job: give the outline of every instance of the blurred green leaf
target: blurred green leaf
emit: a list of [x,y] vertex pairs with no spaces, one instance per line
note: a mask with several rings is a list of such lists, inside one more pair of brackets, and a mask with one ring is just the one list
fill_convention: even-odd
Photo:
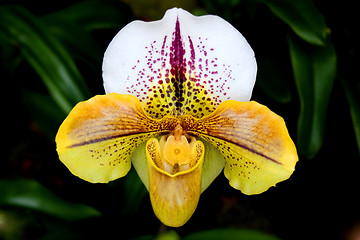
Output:
[[299,94],[301,107],[298,122],[297,143],[297,147],[300,153],[311,159],[320,149],[322,145],[325,125],[326,115],[328,103],[332,90],[334,80],[336,76],[336,68],[337,64],[335,51],[333,46],[329,44],[323,47],[319,47],[311,46],[300,43],[289,37],[289,43],[291,60],[293,68],[296,86]]
[[61,111],[59,111],[57,106],[54,100],[50,96],[43,94],[23,89],[22,94],[24,104],[30,109],[31,109],[31,113],[34,120],[38,125],[41,130],[47,135],[47,137],[53,141],[57,132],[58,127],[66,116],[66,114]]
[[356,139],[359,152],[360,154],[360,81],[357,79],[353,79],[349,76],[345,77],[343,77],[342,82],[346,94],[350,109],[351,116],[353,124]]
[[17,211],[13,209],[0,209],[0,240],[11,240],[30,239],[24,236],[29,229],[34,230],[38,227],[35,217],[28,212],[22,211],[24,212]]
[[[48,31],[50,33],[59,40],[68,51],[71,52],[72,57],[79,59],[83,62],[88,64],[92,69],[97,69],[101,72],[101,67],[103,55],[103,50],[100,46],[90,34],[90,33],[76,23],[65,21],[63,19],[59,19],[55,17],[47,17],[41,19]],[[101,81],[101,79],[98,80]]]
[[103,50],[90,33],[92,30],[108,28],[120,29],[121,28],[130,21],[129,17],[129,9],[125,4],[118,1],[110,0],[105,1],[95,0],[78,3],[67,8],[44,16],[41,19],[51,33],[59,39],[71,52],[76,57],[87,63],[94,69],[99,68],[101,71],[101,63],[103,56]]
[[275,100],[281,103],[288,103],[292,100],[292,95],[290,85],[290,81],[292,81],[291,75],[287,73],[286,68],[289,64],[288,62],[288,58],[281,56],[279,53],[274,52],[264,55],[257,57],[258,67],[259,65],[256,84],[258,84],[265,93]]
[[24,8],[17,6],[0,6],[0,33],[2,39],[6,39],[12,45],[19,48],[21,54],[24,58],[34,69],[39,75],[46,86],[50,94],[60,108],[64,113],[68,113],[74,105],[78,102],[88,98],[91,96],[86,84],[69,53],[66,50],[52,35],[48,33],[46,29],[38,19]]
[[324,17],[318,10],[312,0],[303,0],[299,1],[287,0],[255,0],[261,2],[267,5],[274,14],[290,26],[293,31],[300,37],[306,41],[312,44],[319,45],[325,45],[327,37],[329,30],[326,25]]
[[156,240],[180,240],[180,236],[175,232],[177,231],[172,230],[159,234],[156,238]]
[[92,0],[90,1],[84,1],[73,5],[69,7],[59,11],[55,12],[43,17],[44,21],[57,19],[59,21],[77,24],[88,31],[99,29],[112,28],[119,29],[129,22],[128,16],[132,14],[129,8],[126,4],[119,1],[113,0]]
[[227,240],[240,240],[238,239],[245,240],[279,240],[279,238],[269,234],[258,231],[247,229],[212,229],[214,230],[210,230],[193,233],[183,238],[183,240],[216,240],[220,239]]
[[14,180],[0,180],[0,205],[19,207],[27,208],[30,209],[45,213],[58,218],[70,221],[83,219],[93,217],[97,217],[101,215],[99,211],[87,205],[70,202],[64,200],[58,197],[48,189],[41,185],[36,181],[23,179],[18,179]]
[[0,46],[2,46],[0,53],[0,62],[1,62],[0,66],[0,70],[3,71],[12,72],[19,64],[23,59],[22,58],[18,53],[15,48],[14,49],[8,41],[8,40],[4,35],[0,33]]
[[124,205],[123,210],[123,214],[126,215],[134,215],[137,211],[143,199],[148,193],[148,192],[138,175],[134,168],[132,168],[127,175],[125,181],[124,186],[125,196],[126,196]]

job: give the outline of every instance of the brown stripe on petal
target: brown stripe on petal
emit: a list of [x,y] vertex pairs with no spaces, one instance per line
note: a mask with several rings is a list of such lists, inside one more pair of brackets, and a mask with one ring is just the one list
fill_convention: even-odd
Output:
[[[147,134],[155,133],[157,135],[161,133],[159,132],[153,131],[152,132],[148,132],[132,134],[128,133],[130,134],[115,135],[111,135],[101,138],[88,140],[88,141],[81,142],[68,146],[68,148],[71,148],[86,145],[96,143],[113,139],[130,136],[134,136],[138,135]],[[162,133],[166,133],[170,131],[163,131],[165,132],[161,132]]]
[[77,104],[64,121],[60,127],[56,137],[57,151],[61,160],[69,169],[73,174],[85,180],[92,182],[107,182],[123,176],[128,172],[131,166],[131,155],[138,146],[149,138],[158,134],[168,132],[175,127],[178,122],[175,118],[166,118],[162,120],[155,120],[147,116],[139,100],[135,96],[112,93],[106,95],[96,96],[88,100]]
[[265,107],[254,102],[249,102],[245,103],[233,101],[226,101],[216,109],[217,110],[208,116],[198,119],[188,115],[181,117],[182,124],[187,132],[196,135],[207,135],[218,139],[223,140],[243,148],[278,164],[283,164],[277,159],[281,158],[282,139],[283,137],[282,133],[278,131],[279,129],[278,124],[282,123],[286,129],[285,125],[281,117],[278,116]]
[[295,165],[298,159],[295,146],[289,135],[283,119],[271,111],[266,107],[255,102],[247,102],[225,101],[211,114],[200,119],[197,119],[189,115],[181,117],[181,124],[187,133],[195,135],[200,137],[212,144],[225,158],[227,162],[225,168],[225,176],[229,179],[230,185],[246,194],[255,194],[263,192],[280,181],[287,179],[294,170]]
[[[230,137],[229,139],[225,136],[222,137],[218,136],[214,138],[225,141],[229,143],[231,143],[237,146],[247,150],[255,154],[265,158],[270,161],[274,162],[274,163],[282,165],[282,163],[273,158],[270,157],[259,151],[255,149],[250,146],[244,145],[246,144],[241,144],[240,142],[232,141]],[[201,137],[210,139],[205,136],[211,137],[211,135],[201,135]],[[194,132],[190,132],[188,133],[192,133]]]
[[70,114],[66,121],[64,122],[68,129],[67,134],[67,139],[71,139],[71,143],[67,146],[68,148],[86,145],[100,142],[122,137],[147,133],[165,133],[175,128],[177,121],[175,117],[167,117],[161,120],[156,120],[147,116],[140,102],[135,97],[128,95],[122,95],[114,93],[103,96],[97,96],[87,101],[79,103]]

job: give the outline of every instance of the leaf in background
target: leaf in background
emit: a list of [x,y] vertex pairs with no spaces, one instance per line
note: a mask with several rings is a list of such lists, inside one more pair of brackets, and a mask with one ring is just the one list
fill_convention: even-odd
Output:
[[58,108],[54,100],[50,96],[43,94],[24,89],[23,89],[22,93],[24,105],[31,109],[31,114],[34,120],[38,125],[41,130],[45,133],[47,137],[53,141],[56,135],[58,127],[66,116],[64,112],[58,110]]
[[327,37],[329,30],[326,25],[324,17],[318,10],[312,0],[303,0],[299,1],[289,0],[255,0],[261,2],[267,5],[274,14],[290,26],[293,31],[300,37],[304,40],[312,44],[317,45],[325,45]]
[[172,230],[168,231],[167,231],[159,234],[156,238],[156,240],[179,240],[181,239],[179,235],[178,235],[176,231]]
[[49,190],[34,180],[18,179],[16,180],[0,180],[0,205],[19,207],[21,207],[39,211],[58,218],[70,221],[78,220],[93,217],[97,217],[101,215],[99,211],[87,205],[70,202],[64,200],[56,196]]
[[125,179],[124,187],[125,197],[125,202],[123,208],[123,214],[126,215],[134,215],[138,210],[144,197],[148,194],[148,192],[138,175],[134,168],[132,168],[127,175]]
[[214,230],[210,230],[193,233],[183,238],[183,240],[216,240],[220,239],[233,240],[240,240],[238,239],[245,240],[280,240],[279,238],[269,234],[254,230],[246,229],[212,229]]
[[353,124],[356,139],[359,152],[360,154],[360,81],[357,79],[352,79],[354,78],[350,77],[354,75],[350,75],[342,78],[342,83],[346,94],[350,109],[351,116]]
[[0,53],[0,72],[1,70],[4,75],[4,71],[11,73],[19,64],[23,60],[21,56],[18,53],[17,49],[13,48],[6,37],[2,34],[0,32],[0,46],[2,46]]
[[131,20],[129,17],[129,10],[124,3],[117,1],[105,1],[93,0],[77,3],[67,8],[41,17],[42,22],[55,37],[61,41],[72,54],[74,56],[82,61],[87,63],[92,69],[97,69],[101,72],[101,67],[104,50],[90,33],[92,30],[108,28],[113,28],[117,30],[121,28]]
[[288,39],[289,43],[290,53],[296,85],[299,95],[301,107],[298,121],[297,142],[297,147],[300,153],[311,159],[320,149],[322,145],[323,139],[328,102],[331,94],[336,73],[337,62],[334,47],[330,44],[322,47],[306,46],[290,37]]
[[272,98],[280,103],[288,103],[291,101],[292,97],[289,80],[284,70],[283,65],[273,57],[269,55],[268,55],[257,58],[258,66],[259,66],[256,85],[258,84],[264,92]]
[[6,39],[14,46],[19,47],[21,54],[25,59],[34,69],[39,75],[46,86],[50,94],[60,108],[64,113],[68,113],[76,103],[90,97],[91,95],[86,84],[69,53],[66,50],[53,36],[46,31],[46,29],[37,18],[25,9],[17,6],[0,6],[0,32],[2,39]]
[[[78,59],[87,64],[88,64],[91,69],[97,70],[101,73],[101,68],[104,51],[91,35],[84,28],[80,26],[76,23],[66,21],[53,17],[48,17],[44,18],[40,18],[43,24],[52,35],[63,44],[63,45],[71,54],[73,58]],[[98,81],[101,82],[101,77]]]
[[128,16],[131,16],[131,12],[129,8],[126,4],[119,1],[111,0],[106,1],[100,0],[93,0],[91,1],[84,1],[71,6],[67,8],[48,15],[43,17],[44,21],[48,19],[57,19],[57,21],[60,21],[77,24],[83,28],[88,31],[99,29],[112,28],[119,29],[129,22],[133,18]]

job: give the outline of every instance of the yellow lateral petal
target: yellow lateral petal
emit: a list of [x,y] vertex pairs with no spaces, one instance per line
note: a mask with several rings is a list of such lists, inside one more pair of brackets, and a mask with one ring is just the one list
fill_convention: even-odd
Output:
[[289,178],[293,171],[298,158],[295,146],[289,135],[283,119],[264,106],[255,102],[224,101],[212,114],[200,119],[196,119],[190,116],[184,116],[181,124],[188,126],[188,132],[199,136],[208,141],[222,153],[227,162],[225,168],[225,175],[229,180],[230,185],[246,194],[256,194],[264,192],[270,187],[281,181]]
[[131,155],[137,146],[155,134],[166,131],[165,124],[147,117],[141,104],[134,96],[111,93],[111,94],[95,96],[87,101],[81,102],[76,105],[64,121],[60,127],[56,137],[57,150],[61,161],[66,165],[73,174],[81,178],[90,182],[107,182],[126,175],[131,166]]
[[[201,192],[204,192],[210,185],[214,180],[223,170],[226,162],[224,158],[218,150],[212,145],[205,141],[203,143],[206,150],[204,154],[204,160],[202,170],[202,181],[201,185],[202,189]],[[135,152],[133,153],[131,161],[139,176],[142,181],[147,189],[149,190],[149,182],[148,169],[147,162],[142,160],[146,159],[146,141],[136,148]]]
[[204,145],[199,141],[196,142],[191,149],[191,161],[197,164],[188,170],[171,174],[159,168],[157,165],[162,163],[159,143],[157,139],[153,138],[147,142],[146,149],[146,153],[148,162],[149,174],[149,189],[150,197],[154,212],[161,222],[168,226],[175,227],[179,227],[185,224],[190,218],[194,212],[197,206],[201,192],[201,181],[204,152]]
[[215,179],[223,170],[226,162],[224,157],[213,145],[206,141],[203,141],[206,151],[205,151],[202,177],[202,192],[206,190]]

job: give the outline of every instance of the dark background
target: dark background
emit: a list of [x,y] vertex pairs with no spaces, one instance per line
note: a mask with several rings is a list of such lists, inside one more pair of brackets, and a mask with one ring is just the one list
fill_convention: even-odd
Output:
[[[57,128],[67,114],[52,100],[52,95],[43,78],[23,54],[22,49],[35,43],[6,34],[6,30],[19,25],[15,22],[0,23],[2,103],[3,140],[1,148],[0,171],[0,239],[107,239],[111,238],[122,239],[162,236],[175,229],[176,234],[168,239],[187,236],[192,233],[213,229],[249,229],[275,236],[281,239],[354,239],[360,236],[360,209],[359,178],[360,160],[356,128],[360,128],[359,115],[360,92],[358,40],[355,35],[358,28],[357,7],[353,1],[332,2],[323,0],[306,1],[313,11],[299,10],[296,2],[281,0],[245,1],[206,0],[173,2],[136,0],[132,1],[88,1],[104,7],[98,9],[99,13],[82,18],[82,8],[72,12],[77,17],[60,19],[66,22],[74,21],[74,29],[68,29],[71,36],[73,30],[84,31],[95,43],[97,48],[89,48],[87,52],[77,51],[76,42],[81,44],[82,38],[69,41],[47,28],[49,24],[44,17],[84,3],[80,1],[0,1],[0,14],[8,10],[8,3],[25,10],[27,16],[41,26],[67,49],[88,88],[82,95],[71,99],[73,104],[97,94],[103,94],[101,71],[102,54],[113,37],[124,25],[135,19],[152,20],[160,19],[167,8],[178,6],[196,14],[217,14],[233,24],[246,38],[254,50],[258,61],[258,79],[251,98],[267,106],[285,119],[290,133],[299,151],[299,159],[294,174],[287,180],[259,195],[247,196],[229,186],[226,178],[221,174],[201,196],[197,210],[191,219],[181,228],[173,229],[162,226],[153,213],[148,195],[134,171],[127,176],[107,184],[90,184],[72,175],[58,159],[54,138]],[[298,62],[299,66],[306,68],[320,62],[328,62],[327,58],[311,57],[318,49],[333,48],[332,56],[336,57],[336,73],[320,82],[330,97],[322,103],[315,102],[327,98],[324,93],[303,92],[300,88],[309,82],[315,85],[316,68],[308,79],[296,78],[294,71],[293,49],[289,48],[289,41],[295,42],[312,61]],[[276,8],[294,17],[301,11],[298,21],[316,35],[317,27],[313,20],[319,16],[326,24],[326,35],[320,45],[308,41],[294,32],[294,24],[278,14]],[[311,131],[313,122],[300,124],[299,117],[303,108],[309,108],[309,103],[321,105],[319,112],[323,112],[327,115],[318,127]],[[60,212],[63,207],[77,212],[78,204],[87,205],[98,211],[100,215],[94,216],[85,211],[74,218]],[[315,148],[310,139],[315,135],[320,136],[321,142]],[[307,118],[316,119],[316,112],[304,112]],[[19,203],[13,199],[20,196],[25,200]],[[310,100],[303,102],[301,95]],[[334,69],[330,63],[328,72]],[[97,22],[106,24],[90,25]],[[31,187],[36,186],[37,192]]]

